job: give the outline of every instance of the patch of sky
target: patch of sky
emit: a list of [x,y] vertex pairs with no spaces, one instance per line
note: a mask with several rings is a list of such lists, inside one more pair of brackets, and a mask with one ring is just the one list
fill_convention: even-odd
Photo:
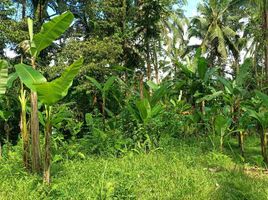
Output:
[[200,2],[201,4],[201,0],[188,0],[187,4],[185,5],[183,9],[184,9],[186,17],[192,17],[197,15],[198,14],[197,11],[197,7]]

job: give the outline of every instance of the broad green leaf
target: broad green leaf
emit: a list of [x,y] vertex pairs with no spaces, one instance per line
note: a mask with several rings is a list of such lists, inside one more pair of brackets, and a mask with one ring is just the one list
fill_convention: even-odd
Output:
[[93,117],[91,113],[86,113],[85,118],[87,126],[89,126],[93,125]]
[[223,94],[223,91],[218,91],[214,93],[213,94],[207,95],[197,100],[196,103],[199,103],[203,101],[210,101],[218,97]]
[[230,122],[229,118],[226,117],[222,115],[218,115],[217,117],[216,115],[215,122],[215,130],[217,134],[223,135],[225,131],[226,131],[230,124]]
[[7,61],[3,60],[0,60],[0,95],[1,95],[5,94],[6,88],[8,77],[8,65]]
[[214,74],[215,76],[215,74],[218,70],[220,68],[216,67],[212,67],[214,68],[208,68],[208,70],[206,72],[204,79],[203,78],[204,82],[210,81],[208,80],[211,79]]
[[31,52],[32,56],[37,57],[41,51],[49,46],[65,32],[70,26],[74,18],[73,14],[68,11],[58,16],[53,18],[51,21],[44,23],[42,27],[41,26],[41,31],[37,34],[33,36],[33,38],[31,48]]
[[128,104],[127,106],[128,110],[135,119],[139,122],[143,121],[142,120],[141,116],[140,115],[138,110],[134,108],[137,108],[133,106],[130,105],[132,104]]
[[199,58],[197,67],[198,71],[198,75],[200,79],[201,78],[203,80],[204,80],[206,72],[207,72],[208,68],[208,64],[206,59],[202,57],[200,58]]
[[250,74],[250,71],[252,67],[252,60],[248,58],[249,59],[246,59],[242,65],[241,65],[239,69],[239,73],[238,73],[236,78],[236,82],[238,86],[242,86],[248,79]]
[[117,77],[113,76],[109,78],[105,83],[103,87],[103,90],[104,92],[108,91],[113,84],[116,79],[116,78]]
[[259,113],[256,112],[256,111],[249,108],[246,108],[246,110],[250,117],[251,117],[257,120],[260,125],[264,128],[266,126],[265,121],[263,118],[263,116]]
[[190,70],[183,64],[181,62],[175,61],[175,65],[180,68],[185,75],[189,77],[192,77],[193,73],[191,70]]
[[11,88],[12,86],[14,81],[18,78],[18,74],[15,72],[11,74],[9,74],[7,82],[7,88]]
[[167,84],[163,84],[165,85],[160,86],[160,88],[155,91],[150,99],[150,103],[152,107],[156,105],[161,99],[162,98],[169,92],[168,89],[169,85]]
[[216,37],[218,41],[218,45],[217,49],[218,53],[220,53],[225,60],[227,57],[227,52],[225,42],[224,35],[220,27],[216,24],[217,25],[213,26],[214,28],[212,32],[211,31],[210,40],[213,41]]
[[159,105],[154,106],[152,109],[150,116],[153,117],[157,116],[163,109],[162,105],[158,104]]
[[15,66],[16,72],[21,80],[27,87],[33,91],[37,91],[36,90],[35,84],[39,84],[47,82],[46,78],[39,72],[38,71],[34,69],[30,66],[23,64],[18,64],[16,65]]
[[218,76],[217,75],[217,79],[224,85],[227,92],[227,93],[232,94],[233,94],[233,88],[232,83],[228,80],[222,77]]
[[52,105],[56,103],[68,94],[68,90],[72,84],[73,80],[78,73],[83,61],[82,57],[80,59],[76,61],[70,66],[66,68],[66,69],[60,77],[50,82],[47,82],[39,84],[33,84],[36,89],[40,101],[46,105]]
[[8,120],[12,115],[14,113],[7,111],[2,111],[1,109],[0,114],[0,119],[1,117],[4,121],[8,121]]
[[268,95],[265,94],[259,91],[255,91],[256,95],[261,99],[264,105],[268,108]]
[[161,87],[152,81],[150,79],[148,82],[147,80],[147,85],[154,91],[155,91]]
[[143,122],[147,122],[145,121],[150,117],[151,109],[150,104],[147,98],[144,98],[144,99],[136,101],[136,105],[139,111],[141,117],[143,121]]
[[101,85],[97,80],[92,77],[90,77],[86,76],[87,79],[91,81],[94,85],[96,88],[97,86],[97,90],[98,88],[101,92],[103,90]]

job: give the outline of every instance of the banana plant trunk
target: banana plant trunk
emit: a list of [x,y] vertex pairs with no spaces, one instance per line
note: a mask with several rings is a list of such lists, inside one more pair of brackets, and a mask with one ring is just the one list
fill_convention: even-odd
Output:
[[44,183],[49,184],[50,184],[51,180],[50,176],[51,176],[50,170],[51,166],[51,138],[52,132],[51,115],[51,108],[50,106],[46,106],[46,116],[45,133],[45,140],[44,165],[44,175],[43,179]]
[[26,108],[26,92],[23,88],[23,84],[21,82],[21,94],[20,98],[21,108],[21,127],[20,125],[22,137],[23,143],[23,159],[24,167],[28,170],[30,170],[30,141],[29,134],[27,128]]
[[222,131],[220,138],[220,151],[223,152],[224,138],[224,134]]
[[[31,92],[31,124],[31,131],[32,149],[32,168],[33,172],[40,173],[42,168],[41,165],[41,158],[40,147],[39,128],[38,107],[38,100],[37,93],[32,91]],[[35,70],[36,68],[35,60],[33,57],[32,59],[32,66]]]
[[7,156],[9,156],[10,148],[10,130],[12,129],[10,129],[8,124],[6,120],[4,123],[4,128],[6,135],[7,149]]
[[105,113],[106,99],[105,95],[103,95],[102,100],[102,106],[101,104],[102,111],[102,115],[103,125],[103,129],[105,132]]
[[240,150],[242,156],[243,158],[245,153],[244,146],[244,133],[241,131],[239,131],[238,138]]
[[268,160],[267,147],[267,134],[264,129],[263,129],[261,133],[261,149],[263,158],[265,163],[268,164]]

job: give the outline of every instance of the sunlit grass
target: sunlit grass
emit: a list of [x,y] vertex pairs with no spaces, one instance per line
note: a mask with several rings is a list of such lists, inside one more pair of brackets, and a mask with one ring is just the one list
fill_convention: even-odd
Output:
[[[91,199],[188,199],[218,199],[250,199],[263,200],[268,199],[268,176],[260,172],[256,175],[244,172],[244,165],[237,159],[231,155],[230,150],[226,149],[225,155],[210,147],[209,142],[201,140],[190,143],[189,141],[171,142],[168,147],[147,154],[141,153],[139,154],[130,152],[121,158],[108,158],[88,156],[85,160],[69,160],[53,164],[52,175],[53,179],[50,187],[42,185],[42,178],[38,176],[28,175],[24,172],[15,156],[7,162],[1,160],[0,169],[0,199]],[[233,147],[233,152],[238,151]],[[165,141],[165,144],[170,141]]]

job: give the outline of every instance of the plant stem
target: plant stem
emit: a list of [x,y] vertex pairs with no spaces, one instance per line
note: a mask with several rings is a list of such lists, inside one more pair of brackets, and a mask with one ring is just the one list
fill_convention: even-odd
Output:
[[49,184],[50,184],[51,180],[50,177],[51,159],[51,136],[52,132],[51,115],[51,106],[45,106],[46,114],[45,134],[45,140],[44,165],[44,175],[43,179],[44,183]]
[[26,92],[23,87],[23,83],[21,81],[21,93],[19,99],[20,99],[21,107],[21,131],[23,143],[23,159],[24,167],[28,170],[30,170],[30,151],[29,136],[27,128],[26,108],[26,102],[27,104],[26,96]]
[[[37,93],[32,91],[31,92],[31,130],[32,148],[32,168],[33,172],[40,173],[41,171],[41,159],[40,146],[39,131],[39,127],[38,108]],[[35,58],[32,58],[31,61],[32,66],[35,70],[36,67]]]

